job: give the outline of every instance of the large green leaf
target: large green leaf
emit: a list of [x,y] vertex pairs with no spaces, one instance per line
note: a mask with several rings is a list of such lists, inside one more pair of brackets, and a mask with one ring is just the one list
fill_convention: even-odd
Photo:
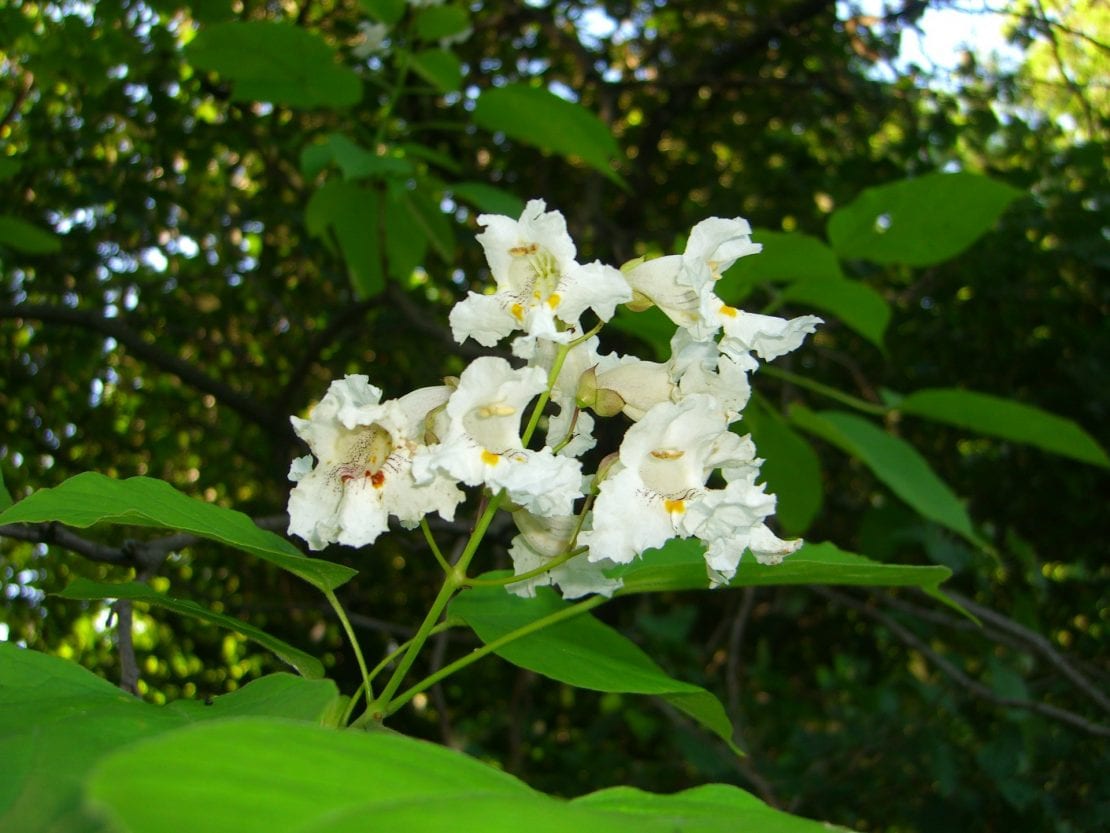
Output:
[[357,73],[336,63],[336,54],[318,34],[289,23],[269,21],[232,21],[205,27],[186,48],[187,58],[200,69],[215,71],[232,82],[232,98],[236,100],[258,100],[295,107],[344,107],[356,104],[362,96],[362,83]]
[[115,583],[97,582],[82,578],[76,578],[58,595],[64,598],[86,600],[117,599],[128,599],[147,603],[224,628],[238,632],[268,649],[307,678],[318,679],[324,676],[324,668],[318,659],[243,621],[214,612],[191,601],[178,599],[156,592],[147,585],[139,582]]
[[387,192],[383,218],[385,226],[385,244],[387,263],[390,276],[401,283],[410,278],[415,268],[423,263],[428,249],[428,238],[420,222],[416,222],[416,213],[409,194],[403,187],[394,187]]
[[485,213],[500,214],[515,218],[519,216],[523,211],[525,203],[514,195],[497,187],[477,182],[453,183],[449,188],[455,197],[469,203]]
[[420,39],[427,41],[433,41],[462,34],[470,27],[470,14],[464,7],[453,5],[423,7],[417,14],[414,20],[414,28],[416,36]]
[[380,22],[390,25],[396,24],[403,16],[406,8],[406,0],[359,0],[359,4],[371,17]]
[[[496,648],[498,655],[514,664],[568,684],[597,691],[657,695],[691,716],[731,745],[732,726],[719,700],[704,688],[672,679],[637,646],[618,632],[584,612]],[[566,610],[571,606],[548,588],[539,588],[535,599],[520,598],[499,587],[477,587],[454,598],[449,607],[449,614],[462,619],[487,644],[540,620]]]
[[783,290],[783,300],[803,304],[831,314],[882,350],[884,334],[891,316],[889,305],[877,291],[866,285],[853,280],[843,279],[831,280],[813,279],[794,283]]
[[[943,566],[920,566],[878,563],[859,555],[842,550],[830,543],[809,543],[777,565],[763,565],[748,557],[744,557],[729,587],[802,585],[891,586],[919,587],[932,595],[938,595],[938,586],[952,574]],[[618,595],[647,592],[704,589],[708,584],[702,543],[695,539],[674,539],[660,549],[648,551],[639,559],[611,573],[623,578],[624,584]]]
[[259,528],[244,514],[185,496],[163,481],[144,477],[116,480],[94,472],[86,472],[70,478],[57,487],[39,490],[0,513],[0,524],[55,521],[75,527],[87,527],[100,523],[146,526],[184,531],[246,551],[296,575],[324,591],[331,590],[348,581],[357,572],[345,566],[305,556],[288,541],[273,533]]
[[761,471],[770,491],[777,496],[775,517],[788,535],[802,535],[820,511],[824,492],[819,459],[810,444],[789,426],[778,413],[765,407],[757,400],[752,400],[744,410],[741,429],[750,432],[760,455],[765,458]]
[[867,189],[851,203],[833,213],[828,224],[829,241],[842,258],[922,266],[943,262],[964,251],[991,227],[1005,208],[1024,193],[1008,185],[975,174],[961,173],[937,173]]
[[624,182],[610,165],[619,155],[619,147],[607,127],[591,112],[579,104],[565,100],[545,89],[522,84],[511,84],[486,90],[478,99],[473,115],[475,123],[488,130],[503,133],[510,138],[572,159],[578,158],[616,182]]
[[0,215],[0,246],[6,246],[12,249],[30,254],[49,254],[59,251],[61,246],[59,238],[55,235],[21,219],[6,215]]
[[351,284],[358,298],[369,298],[379,294],[385,286],[379,230],[380,198],[376,191],[346,181],[330,180],[312,195],[306,208],[306,226],[310,234],[330,241],[329,229],[347,264]]
[[787,283],[809,280],[831,281],[845,278],[834,252],[823,242],[814,237],[799,233],[787,233],[758,229],[753,231],[752,239],[763,247],[760,253],[741,258],[724,274],[716,286],[716,293],[728,303],[738,304],[753,286],[766,282]]
[[441,92],[446,93],[456,92],[460,89],[463,75],[461,61],[449,50],[436,48],[423,50],[413,55],[411,61],[411,65],[414,71]]
[[384,155],[373,152],[339,133],[331,133],[322,141],[307,146],[301,151],[300,162],[302,172],[309,177],[314,177],[332,162],[338,166],[346,180],[357,180],[367,178],[381,179],[389,177],[407,177],[413,173],[413,165],[407,160],[395,155]]
[[0,831],[94,831],[103,829],[85,810],[81,796],[81,783],[95,762],[118,747],[197,721],[230,716],[278,714],[286,719],[319,722],[328,718],[341,700],[332,681],[310,681],[283,673],[262,678],[235,692],[206,702],[180,701],[164,709],[142,702],[74,663],[0,642],[0,746],[3,750],[4,779],[0,779]]
[[960,534],[973,543],[981,546],[984,542],[975,532],[966,510],[960,500],[932,469],[922,455],[907,442],[886,432],[871,421],[846,412],[828,411],[817,413],[796,404],[790,411],[790,418],[796,425],[821,438],[860,460],[895,494],[924,517]]
[[255,718],[190,726],[118,751],[106,758],[89,781],[89,797],[125,833],[272,833],[277,830],[304,833],[390,831],[401,833],[440,833],[446,830],[516,833],[523,828],[540,833],[580,830],[601,833],[732,833],[739,830],[766,833],[815,833],[828,827],[774,810],[733,786],[713,785],[661,797],[627,788],[609,789],[568,802],[538,793],[515,778],[454,751],[388,732],[336,732],[309,726]]
[[1028,405],[988,394],[956,389],[926,389],[913,392],[897,403],[897,407],[903,412],[1021,443],[1027,443],[1051,452],[1103,467],[1110,467],[1110,458],[1094,439],[1074,422]]

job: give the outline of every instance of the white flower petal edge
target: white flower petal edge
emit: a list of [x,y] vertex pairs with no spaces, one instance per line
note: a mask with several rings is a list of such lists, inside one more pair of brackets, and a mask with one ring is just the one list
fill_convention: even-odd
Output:
[[441,443],[419,450],[413,461],[413,472],[417,483],[427,482],[439,473],[450,476],[469,485],[484,484],[495,490],[505,489],[510,499],[538,514],[570,514],[574,500],[581,496],[581,467],[577,460],[556,455],[548,448],[537,451],[522,448],[521,421],[528,402],[547,388],[547,374],[539,367],[512,368],[503,358],[480,357],[464,370],[440,420]]
[[372,544],[387,527],[390,514],[411,528],[431,510],[450,520],[463,496],[452,480],[437,476],[417,485],[411,472],[412,456],[422,445],[427,413],[447,402],[447,387],[419,389],[400,400],[379,402],[381,390],[369,384],[366,376],[353,375],[334,382],[308,419],[291,418],[295,430],[309,445],[318,462],[313,468],[311,456],[296,459],[288,476],[296,483],[289,500],[290,532],[304,538],[314,551],[334,542],[357,547]]
[[[520,575],[545,566],[566,552],[578,521],[578,517],[571,515],[540,518],[522,510],[513,514],[520,533],[514,537],[510,550],[516,575]],[[557,584],[563,597],[570,599],[594,593],[610,596],[624,584],[621,580],[605,577],[603,570],[615,566],[609,562],[591,562],[581,554],[546,572],[507,586],[508,591],[523,597],[534,597],[537,587]]]

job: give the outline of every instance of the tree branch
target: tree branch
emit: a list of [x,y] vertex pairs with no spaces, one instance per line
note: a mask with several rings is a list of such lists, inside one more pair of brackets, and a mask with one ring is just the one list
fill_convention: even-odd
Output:
[[274,408],[257,402],[220,381],[209,376],[197,367],[158,347],[145,341],[140,333],[128,327],[119,320],[105,317],[92,311],[45,305],[22,304],[18,305],[0,305],[0,319],[32,319],[48,323],[68,324],[97,332],[111,338],[128,349],[135,357],[148,362],[164,371],[178,376],[183,382],[211,395],[246,419],[278,437],[287,438],[292,434],[290,427]]
[[814,592],[830,600],[857,611],[883,625],[899,640],[916,650],[932,662],[939,670],[974,696],[1003,707],[1022,709],[1040,714],[1097,736],[1110,737],[1110,727],[1094,723],[1071,711],[1038,701],[1000,696],[987,686],[969,676],[933,649],[922,639],[884,613],[860,602],[848,594],[821,587],[813,587]]

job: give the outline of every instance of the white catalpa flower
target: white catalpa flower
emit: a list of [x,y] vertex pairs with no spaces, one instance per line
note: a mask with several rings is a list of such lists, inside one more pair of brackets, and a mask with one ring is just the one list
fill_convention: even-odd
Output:
[[[546,444],[551,447],[563,445],[559,453],[571,457],[577,457],[594,447],[596,441],[593,435],[594,420],[592,416],[581,409],[577,396],[581,379],[599,365],[606,363],[607,358],[598,356],[599,339],[595,336],[570,348],[565,357],[560,371],[551,392],[550,401],[560,409],[548,418],[546,432]],[[542,341],[533,344],[531,363],[549,373],[553,367],[557,351],[555,343]]]
[[715,469],[736,464],[746,456],[741,438],[728,430],[728,413],[712,396],[695,394],[675,402],[665,402],[652,407],[626,434],[619,450],[619,460],[602,482],[593,510],[593,528],[581,534],[580,541],[589,547],[590,560],[608,559],[617,563],[628,563],[645,550],[660,546],[673,537],[687,537],[690,533],[683,519],[690,505],[704,498],[708,477]]
[[519,329],[530,337],[565,342],[570,340],[583,312],[589,307],[604,321],[611,319],[617,304],[631,300],[632,292],[618,270],[597,262],[583,266],[576,262],[576,248],[567,231],[564,216],[558,212],[546,212],[543,200],[528,201],[519,221],[500,215],[480,215],[477,221],[487,229],[476,237],[483,247],[496,287],[494,295],[482,295],[472,292],[452,309],[449,318],[455,340],[461,343],[469,337],[490,348],[502,338]]
[[581,467],[577,460],[554,454],[548,447],[538,451],[524,449],[521,437],[521,421],[528,403],[547,387],[547,375],[540,367],[527,367],[514,370],[504,358],[480,357],[461,373],[458,385],[436,423],[437,444],[420,450],[414,461],[413,472],[418,483],[432,481],[438,474],[446,474],[471,486],[484,484],[495,490],[504,489],[511,500],[537,514],[547,516],[571,513],[574,500],[581,496]]
[[697,342],[686,329],[678,328],[671,340],[672,355],[668,362],[672,378],[677,379],[678,393],[672,397],[676,399],[698,393],[706,393],[715,397],[727,411],[730,424],[737,420],[750,399],[751,391],[747,369],[731,357],[720,352],[715,342]]
[[[575,515],[540,518],[522,510],[512,514],[520,532],[513,540],[510,550],[515,574],[519,575],[541,568],[567,553],[578,519]],[[563,597],[569,599],[591,594],[610,596],[624,584],[620,579],[607,578],[602,570],[616,566],[608,561],[590,561],[583,553],[543,573],[506,586],[509,591],[519,596],[533,597],[537,586],[557,585]]]
[[296,484],[289,497],[290,533],[300,536],[316,551],[335,541],[350,546],[370,545],[386,528],[390,514],[407,527],[415,526],[427,513],[435,511],[450,521],[463,495],[452,480],[438,475],[418,485],[412,478],[411,466],[414,453],[423,446],[426,416],[447,401],[448,387],[422,388],[398,400],[380,401],[381,390],[370,384],[365,375],[353,375],[332,383],[325,397],[313,410],[309,419],[291,418],[296,434],[308,443],[313,455],[295,459],[288,475]]
[[761,251],[761,246],[751,241],[749,223],[741,218],[725,219],[713,217],[698,223],[692,230],[683,254],[661,257],[635,264],[625,269],[625,277],[636,295],[633,307],[642,309],[654,303],[677,325],[690,331],[697,340],[706,341],[718,330],[719,324],[703,316],[706,295],[711,295],[716,280],[741,257]]
[[747,312],[728,305],[715,296],[710,295],[703,298],[702,313],[704,319],[721,327],[723,333],[718,345],[721,352],[734,360],[744,369],[754,370],[759,364],[752,356],[753,352],[763,360],[769,361],[793,351],[801,345],[807,334],[813,333],[823,320],[817,316],[807,315],[789,319]]
[[703,499],[691,505],[683,521],[685,530],[708,544],[705,555],[711,586],[717,586],[733,579],[744,551],[750,549],[758,562],[766,564],[778,563],[802,545],[802,540],[786,541],[777,539],[763,521],[774,512],[776,501],[775,496],[766,494],[764,484],[755,485],[759,461],[754,459],[743,475],[738,477],[735,470],[728,473],[737,476],[722,489],[709,491]]
[[389,33],[389,26],[382,23],[373,23],[369,21],[361,21],[359,25],[359,39],[357,43],[351,50],[352,55],[360,60],[364,60],[375,54],[384,50],[383,44]]

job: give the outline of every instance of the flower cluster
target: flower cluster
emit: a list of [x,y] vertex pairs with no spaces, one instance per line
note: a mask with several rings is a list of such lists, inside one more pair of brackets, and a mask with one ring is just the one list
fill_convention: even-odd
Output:
[[[504,494],[518,531],[509,552],[520,580],[508,587],[528,596],[538,584],[557,584],[566,598],[592,593],[611,594],[621,583],[608,572],[675,537],[702,540],[711,584],[730,581],[746,549],[761,563],[776,563],[802,544],[777,538],[765,523],[776,503],[758,480],[760,463],[751,439],[734,431],[750,396],[749,374],[765,362],[796,349],[821,320],[811,315],[788,319],[749,313],[725,304],[715,293],[716,280],[738,259],[759,252],[745,220],[710,218],[692,228],[684,253],[633,262],[619,269],[599,262],[580,264],[563,216],[533,199],[518,220],[498,215],[480,215],[481,242],[495,286],[489,294],[470,293],[449,314],[453,338],[492,347],[510,336],[519,367],[498,356],[475,359],[451,385],[420,389],[397,400],[381,401],[381,391],[357,374],[333,383],[308,420],[293,418],[293,426],[313,454],[293,461],[289,529],[317,550],[334,541],[356,547],[373,543],[387,527],[389,515],[410,529],[433,511],[449,521],[464,496],[460,484]],[[657,305],[677,326],[666,363],[601,351],[597,332],[621,304],[636,312]],[[616,419],[627,426],[619,445],[592,474],[583,471],[582,456],[595,447],[595,418]],[[587,312],[598,325],[584,332]]]

